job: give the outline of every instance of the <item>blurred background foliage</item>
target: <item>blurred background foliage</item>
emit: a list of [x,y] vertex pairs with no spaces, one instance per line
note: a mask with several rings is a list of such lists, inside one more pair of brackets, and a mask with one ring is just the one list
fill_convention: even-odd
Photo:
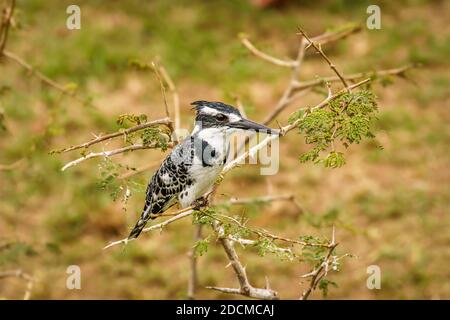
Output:
[[[63,173],[59,169],[77,154],[49,155],[51,150],[88,140],[92,134],[117,130],[116,118],[123,113],[146,114],[150,120],[164,115],[162,98],[157,80],[151,72],[138,72],[128,65],[133,59],[148,62],[158,56],[175,80],[181,97],[183,127],[190,128],[193,117],[188,104],[197,99],[218,100],[233,103],[232,95],[240,96],[250,117],[258,121],[273,107],[288,80],[287,71],[250,56],[239,42],[238,33],[245,32],[262,50],[281,57],[294,56],[297,48],[296,28],[300,25],[312,36],[349,23],[365,24],[367,6],[374,1],[284,1],[264,8],[244,0],[194,1],[100,1],[77,1],[82,13],[81,30],[66,30],[66,9],[73,1],[18,0],[15,24],[7,46],[45,74],[70,88],[76,88],[78,95],[92,102],[82,103],[42,84],[12,62],[0,64],[0,165],[16,164],[12,169],[0,171],[0,270],[20,267],[38,279],[31,297],[40,299],[135,298],[185,298],[188,273],[188,252],[193,244],[194,227],[188,219],[172,225],[161,233],[147,234],[124,250],[101,251],[108,241],[124,237],[141,209],[145,185],[152,171],[138,175],[135,181],[135,193],[124,210],[121,202],[112,200],[108,191],[102,190],[101,161],[86,162]],[[344,73],[393,67],[420,62],[424,67],[412,73],[411,81],[397,78],[392,86],[374,85],[380,108],[376,129],[377,140],[362,143],[348,152],[345,166],[337,169],[299,163],[297,155],[309,149],[300,135],[292,134],[282,141],[280,173],[267,178],[260,176],[256,165],[240,168],[231,173],[220,189],[223,198],[293,193],[306,211],[301,214],[291,203],[274,203],[268,206],[237,207],[234,212],[248,214],[252,224],[293,238],[300,234],[329,235],[332,224],[336,224],[339,250],[353,253],[341,272],[331,277],[340,286],[329,291],[328,298],[345,299],[450,298],[450,245],[448,206],[450,202],[449,171],[450,31],[445,14],[450,10],[448,1],[413,0],[409,1],[375,1],[381,7],[382,29],[362,32],[324,49]],[[280,261],[273,257],[261,257],[249,248],[243,258],[252,282],[262,287],[266,274],[283,298],[298,298],[305,285],[299,276],[308,270],[297,262]],[[201,288],[206,285],[231,286],[236,282],[221,249],[211,244],[208,253],[200,257],[200,298],[230,298]],[[114,162],[138,168],[161,158],[161,150],[148,150],[114,158]],[[310,50],[302,69],[303,79],[332,74],[325,63]],[[17,278],[0,281],[0,298],[20,298],[26,285]],[[82,271],[82,290],[66,290],[66,266],[78,264]],[[373,264],[380,265],[382,273],[382,290],[366,289],[366,267]],[[318,103],[320,96],[312,94],[295,103],[298,107]],[[286,123],[290,111],[281,115],[279,120]]]

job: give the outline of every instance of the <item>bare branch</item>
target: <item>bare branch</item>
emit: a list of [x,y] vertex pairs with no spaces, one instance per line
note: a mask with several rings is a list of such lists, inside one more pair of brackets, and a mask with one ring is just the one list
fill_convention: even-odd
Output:
[[[196,255],[195,254],[195,245],[189,252],[188,254],[190,262],[190,272],[188,284],[188,290],[187,294],[189,299],[195,299],[195,295],[198,283],[198,277],[197,266],[198,260]],[[202,225],[197,225],[195,228],[194,242],[201,240],[202,236]]]
[[[142,230],[142,232],[149,232],[153,230],[159,229],[160,230],[166,226],[178,220],[186,217],[191,215],[194,211],[193,207],[189,207],[178,211],[175,216],[169,219],[168,219],[161,223],[154,225],[153,225]],[[131,239],[125,238],[120,240],[112,242],[103,248],[103,249],[107,249],[113,246],[120,244],[126,244],[131,241],[135,240],[135,238]]]
[[[186,208],[170,214],[156,215],[154,217],[170,216],[174,217],[169,219],[161,223],[143,229],[143,232],[147,232],[158,229],[161,229],[167,225],[192,214],[195,210],[191,207]],[[275,239],[291,242],[294,243],[307,244],[303,242],[280,237],[270,234],[265,233],[262,231],[257,231],[261,234],[271,237]],[[111,243],[104,248],[105,249],[113,246],[119,244],[125,244],[128,242],[126,238]],[[289,200],[284,196],[279,196],[279,200],[283,199]],[[275,195],[273,200],[266,199],[266,201],[273,201],[277,200]],[[206,198],[209,194],[209,193],[204,195]],[[229,202],[224,202],[227,203]],[[223,204],[225,203],[220,203]],[[216,204],[219,205],[221,204]]]
[[157,67],[156,63],[152,61],[151,63],[152,67],[153,70],[157,78],[160,85],[161,93],[162,94],[165,108],[165,113],[167,118],[170,118],[170,114],[168,104],[167,102],[166,91],[164,83],[159,72],[160,67]]
[[[263,120],[263,124],[268,124],[271,122],[296,99],[306,94],[306,92],[294,94],[294,92],[303,89],[298,87],[299,82],[298,79],[300,68],[305,55],[307,39],[303,37],[300,41],[299,47],[292,73],[290,82],[271,113]],[[361,30],[360,26],[353,26],[353,27],[345,29],[341,31],[325,33],[325,34],[309,39],[317,43],[322,44],[330,43],[341,39]]]
[[4,49],[6,45],[8,39],[9,29],[11,21],[15,8],[16,2],[15,0],[11,0],[10,2],[10,6],[9,7],[4,9],[4,11],[1,22],[0,29],[0,58],[4,52]]
[[12,270],[0,272],[0,279],[4,278],[13,277],[21,278],[27,282],[27,288],[24,295],[24,300],[29,300],[31,295],[32,287],[33,289],[34,278],[30,275],[26,273],[25,273],[20,269],[16,269],[18,270]]
[[257,49],[250,41],[245,35],[241,35],[240,39],[243,45],[252,53],[256,56],[264,60],[279,66],[288,67],[294,68],[297,64],[297,62],[296,61],[288,60],[284,60],[276,58]]
[[305,54],[306,47],[306,43],[304,39],[301,39],[299,42],[298,52],[295,60],[296,64],[292,70],[291,79],[287,87],[280,98],[272,112],[263,120],[263,124],[268,124],[278,116],[289,104],[289,103],[293,101],[293,96],[295,84],[297,83],[301,65],[303,61]]
[[175,85],[169,74],[163,65],[159,64],[159,70],[164,80],[167,84],[169,88],[169,89],[172,93],[172,97],[174,110],[174,116],[175,132],[176,132],[180,129],[181,125],[180,118],[180,99]]
[[[295,65],[293,69],[290,82],[272,111],[263,121],[264,124],[268,124],[271,122],[284,110],[296,99],[308,93],[310,86],[303,88],[298,86],[301,82],[298,81],[299,71],[304,58],[307,45],[309,42],[306,38],[302,38],[300,42]],[[321,45],[337,41],[361,30],[361,26],[353,26],[340,31],[325,33],[311,39],[309,39]],[[299,92],[295,93],[293,92],[307,90],[307,92]]]
[[332,233],[332,239],[329,245],[328,253],[327,254],[318,268],[313,270],[309,273],[302,276],[304,278],[311,277],[311,279],[308,288],[305,290],[299,300],[307,300],[310,295],[317,287],[317,286],[324,277],[327,276],[329,270],[329,266],[331,262],[330,259],[335,249],[338,245],[335,240],[335,226],[333,226]]
[[347,37],[362,30],[361,26],[357,25],[353,25],[355,26],[350,26],[349,28],[345,28],[342,30],[327,32],[318,36],[311,38],[311,40],[317,43],[322,45],[338,41]]
[[268,124],[272,122],[279,114],[289,106],[289,104],[298,98],[304,96],[311,91],[309,90],[311,89],[306,89],[302,91],[295,93],[294,92],[294,87],[296,82],[291,82],[291,84],[288,89],[282,96],[280,100],[270,114],[269,113],[263,121],[264,124]]
[[[249,245],[253,245],[257,244],[257,241],[255,240],[242,238],[238,238],[230,236],[229,235],[229,239],[230,241],[238,243],[244,247]],[[293,251],[289,248],[276,247],[278,248],[275,250],[282,252],[287,253],[291,255],[294,255]]]
[[296,201],[295,196],[291,194],[286,194],[288,195],[270,195],[251,198],[231,198],[230,200],[216,204],[217,205],[241,205],[255,203],[264,203],[278,201],[289,201],[293,203],[301,213],[302,212],[304,211],[301,205]]
[[247,276],[245,269],[242,265],[237,254],[235,249],[231,241],[223,235],[223,231],[218,223],[214,223],[213,226],[215,231],[219,237],[219,241],[223,248],[226,254],[235,273],[240,285],[239,289],[225,288],[211,287],[207,287],[207,288],[227,293],[238,294],[258,299],[273,300],[279,299],[277,292],[270,289],[254,288],[250,283]]
[[[404,73],[414,67],[413,65],[408,65],[402,67],[377,71],[369,71],[352,74],[344,77],[345,79],[350,81],[368,77],[375,78],[373,77],[393,75],[402,76],[406,74]],[[326,83],[341,81],[339,77],[335,76],[327,77],[306,81],[300,82],[295,83],[295,90],[303,90],[317,86],[318,86],[325,82]]]
[[25,273],[20,269],[16,269],[18,270],[12,270],[4,271],[0,272],[0,278],[15,277],[21,278],[27,280],[31,280],[32,278],[31,276],[26,273]]
[[164,118],[148,122],[138,125],[129,128],[124,130],[101,136],[87,142],[59,150],[53,151],[53,153],[63,153],[79,149],[86,148],[98,143],[121,136],[125,136],[131,133],[142,130],[147,128],[156,126],[160,125],[164,125],[168,126],[171,122],[170,118]]
[[61,168],[61,171],[65,171],[67,169],[76,165],[77,165],[82,162],[93,158],[102,157],[108,157],[132,151],[140,150],[145,149],[152,149],[158,147],[154,144],[148,145],[138,144],[134,144],[136,145],[132,145],[112,150],[99,152],[91,152],[88,154],[84,156],[70,162],[65,165]]
[[255,234],[259,236],[260,237],[265,237],[270,238],[274,240],[278,240],[294,244],[298,244],[303,246],[318,247],[324,247],[329,248],[330,246],[329,244],[319,243],[314,243],[291,239],[273,234],[263,229],[258,229],[248,228],[237,220],[233,218],[226,215],[219,215],[222,217],[231,221],[235,224],[241,227],[246,229],[246,230]]
[[344,86],[349,91],[350,91],[349,87],[345,79],[337,69],[335,65],[325,54],[322,49],[320,44],[316,44],[313,40],[311,40],[305,32],[300,28],[299,27],[299,31],[302,36],[309,42],[311,46],[313,46],[318,53],[322,56],[329,65],[330,67],[340,79]]
[[41,81],[45,84],[56,89],[64,94],[72,97],[83,103],[87,102],[77,96],[76,96],[74,91],[70,90],[54,81],[33,67],[23,59],[15,54],[7,50],[4,50],[2,55],[8,58],[17,63],[23,67],[31,74],[37,77]]
[[9,171],[14,170],[21,166],[25,162],[25,158],[22,158],[10,164],[0,164],[0,171]]

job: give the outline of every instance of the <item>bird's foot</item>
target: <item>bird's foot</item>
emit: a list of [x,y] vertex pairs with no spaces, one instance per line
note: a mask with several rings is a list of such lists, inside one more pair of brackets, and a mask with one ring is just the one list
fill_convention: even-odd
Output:
[[194,201],[193,205],[193,209],[196,210],[201,210],[203,208],[207,207],[209,204],[209,202],[207,198],[202,196]]

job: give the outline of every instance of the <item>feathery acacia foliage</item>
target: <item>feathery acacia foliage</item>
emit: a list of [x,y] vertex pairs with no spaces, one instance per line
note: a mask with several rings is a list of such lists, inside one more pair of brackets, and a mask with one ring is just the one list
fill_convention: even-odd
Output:
[[365,90],[345,93],[332,100],[328,103],[327,107],[316,110],[310,112],[303,110],[298,111],[292,114],[289,120],[291,124],[298,120],[302,120],[298,123],[299,132],[304,135],[306,144],[311,145],[311,149],[300,156],[300,162],[306,162],[311,161],[315,163],[322,163],[327,167],[335,168],[340,167],[345,164],[344,154],[335,150],[335,143],[340,142],[346,148],[355,143],[360,143],[363,138],[373,138],[374,135],[371,130],[372,123],[376,116],[377,108],[376,97],[371,91]]

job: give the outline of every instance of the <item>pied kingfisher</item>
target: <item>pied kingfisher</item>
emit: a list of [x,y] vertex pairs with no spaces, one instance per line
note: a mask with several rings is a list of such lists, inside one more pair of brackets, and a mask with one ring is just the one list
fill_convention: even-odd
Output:
[[162,163],[149,182],[146,193],[146,199],[142,214],[128,237],[128,240],[137,238],[149,220],[154,218],[178,202],[182,209],[192,205],[203,195],[210,190],[225,165],[230,148],[230,135],[238,130],[252,130],[258,132],[275,133],[275,131],[265,126],[244,118],[238,110],[232,106],[219,102],[196,101],[191,104],[196,111],[195,126],[190,135],[174,148]]

